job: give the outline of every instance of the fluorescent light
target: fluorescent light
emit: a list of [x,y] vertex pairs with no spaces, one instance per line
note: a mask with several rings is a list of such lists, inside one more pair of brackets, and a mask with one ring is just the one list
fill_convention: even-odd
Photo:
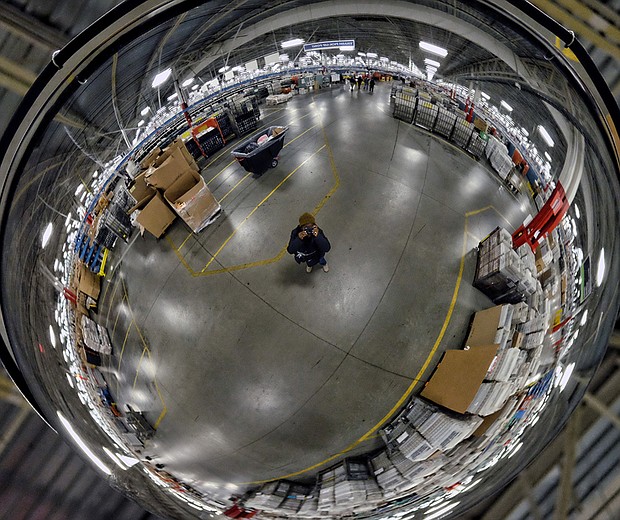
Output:
[[281,45],[282,48],[289,48],[299,46],[306,42],[305,41],[305,40],[299,38],[295,38],[290,40],[282,42]]
[[566,386],[568,381],[570,378],[574,369],[575,365],[575,363],[573,362],[567,366],[559,383],[559,391],[562,392]]
[[49,332],[51,344],[52,344],[53,348],[56,348],[56,337],[51,324],[49,327]]
[[183,87],[186,87],[192,84],[195,80],[194,76],[184,81],[182,84]]
[[132,467],[139,462],[139,460],[133,457],[132,457],[117,453],[116,455],[118,459],[120,459],[122,463],[128,467]]
[[542,125],[538,125],[537,127],[538,131],[548,146],[552,147],[554,146],[554,142],[548,132]]
[[380,57],[380,61],[387,62],[389,62],[389,58],[385,57]]
[[486,100],[488,101],[490,98],[490,96],[484,92],[481,91],[480,93],[481,97],[482,97]]
[[280,54],[279,57],[280,61],[284,62],[288,62],[289,60],[289,55],[287,54]]
[[191,90],[195,90],[199,88],[199,86],[200,85],[196,84],[192,86],[191,89]]
[[141,116],[145,116],[150,110],[150,107],[146,106],[148,107],[146,107],[142,110],[141,110],[140,114]]
[[511,112],[513,109],[510,105],[503,100],[502,99],[500,105],[508,111]]
[[435,67],[439,67],[440,65],[440,63],[436,61],[429,58],[425,58],[424,63]]
[[117,457],[117,456],[112,453],[108,448],[104,447],[103,448],[103,449],[106,454],[113,462],[123,470],[127,470],[128,469]]
[[366,57],[366,54],[362,52],[358,52],[358,54],[357,52],[358,56]]
[[137,124],[138,127],[142,127],[140,126],[144,125],[145,121],[144,120],[140,120]]
[[597,268],[597,272],[596,283],[599,288],[602,284],[603,280],[606,266],[605,259],[605,255],[604,248],[602,248],[600,254]]
[[545,151],[544,154],[547,160],[550,162],[552,161],[552,159],[548,152]]
[[84,188],[84,186],[81,182],[77,187],[74,195],[77,197],[83,190]]
[[574,206],[575,210],[575,214],[578,220],[580,217],[580,213],[579,209],[577,205]]
[[62,414],[58,410],[57,414],[61,422],[66,430],[70,435],[73,439],[83,451],[93,462],[98,468],[108,475],[112,473],[108,467],[94,454],[82,440],[75,431],[70,423],[64,418]]
[[168,96],[167,100],[170,101],[174,99],[179,95],[176,92],[172,94],[173,95]]
[[219,69],[218,70],[219,73],[223,73],[227,71],[227,70],[231,68],[228,66],[224,66]]
[[440,47],[430,43],[422,41],[419,42],[419,47],[422,49],[432,53],[440,56],[443,57],[447,56],[448,53],[446,49]]
[[152,83],[152,87],[155,88],[167,81],[170,76],[172,72],[172,68],[169,68],[157,74],[154,78]]
[[[454,502],[434,511],[432,514],[428,514],[430,510],[425,512],[425,516],[423,518],[426,520],[431,520],[442,516],[447,513],[459,504],[461,502]],[[437,509],[433,508],[431,509]]]
[[585,309],[585,310],[583,313],[582,317],[580,321],[580,325],[582,326],[586,324],[588,316],[588,309]]
[[529,133],[525,128],[521,128],[520,130],[523,135],[527,137],[528,135],[529,137]]
[[45,248],[49,241],[51,237],[53,229],[52,223],[48,223],[48,224],[45,229],[42,238],[42,248]]
[[373,58],[375,59],[379,56],[375,53],[366,53],[366,56],[369,58]]

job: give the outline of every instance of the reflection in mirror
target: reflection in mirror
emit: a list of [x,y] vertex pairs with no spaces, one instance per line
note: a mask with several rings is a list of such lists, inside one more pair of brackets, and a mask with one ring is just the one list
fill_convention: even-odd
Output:
[[582,65],[570,60],[552,30],[505,3],[401,2],[361,5],[340,1],[324,3],[289,2],[191,5],[123,7],[81,35],[77,45],[63,49],[40,78],[5,140],[3,206],[2,311],[10,355],[42,415],[88,457],[113,485],[158,514],[171,518],[340,517],[400,518],[458,516],[512,479],[563,426],[600,360],[618,308],[618,161],[612,116]]

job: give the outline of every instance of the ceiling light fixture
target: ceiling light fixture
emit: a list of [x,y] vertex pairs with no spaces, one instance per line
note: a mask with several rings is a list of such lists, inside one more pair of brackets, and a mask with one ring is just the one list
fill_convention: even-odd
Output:
[[45,248],[47,244],[48,244],[52,234],[53,228],[53,226],[51,222],[46,226],[42,238],[42,248]]
[[484,99],[488,101],[490,98],[490,96],[484,92],[480,92],[480,94]]
[[438,55],[442,57],[446,57],[448,53],[449,52],[445,49],[430,43],[422,41],[419,42],[419,47],[424,50],[431,53]]
[[366,53],[360,52],[356,53],[359,55],[357,56],[366,57]]
[[224,66],[219,69],[218,70],[219,73],[223,73],[230,69],[230,67],[228,66]]
[[547,130],[541,125],[537,126],[538,131],[548,146],[552,147],[554,146],[554,142]]
[[301,45],[306,42],[305,41],[305,40],[299,38],[295,38],[281,43],[281,47],[286,49],[287,48],[295,47]]
[[503,100],[501,100],[501,103],[500,103],[503,108],[510,112],[512,112],[513,108],[507,103]]
[[183,87],[186,87],[192,84],[195,80],[194,76],[184,81],[182,84]]
[[152,83],[152,87],[155,88],[161,85],[168,80],[168,79],[171,75],[173,69],[169,68],[157,74],[154,78]]
[[366,52],[366,56],[369,58],[371,58],[375,59],[379,56],[375,53],[369,53],[371,52],[367,53]]
[[143,110],[142,109],[140,113],[143,117],[144,116],[150,111],[150,107],[146,106]]
[[144,120],[140,120],[137,124],[138,127],[142,127],[140,126],[144,125],[145,121]]
[[167,101],[171,101],[177,97],[179,95],[176,92],[172,94],[173,95],[168,96]]
[[437,67],[441,66],[440,65],[440,63],[436,61],[429,58],[425,58],[424,62],[425,64]]
[[544,154],[546,158],[549,162],[552,162],[552,159],[549,153],[545,151]]
[[198,84],[194,84],[191,88],[191,90],[195,90],[199,88],[199,85]]

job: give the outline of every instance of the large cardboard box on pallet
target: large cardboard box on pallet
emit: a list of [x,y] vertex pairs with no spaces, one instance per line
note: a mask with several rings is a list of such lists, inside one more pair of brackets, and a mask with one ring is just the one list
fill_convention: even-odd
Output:
[[201,175],[192,169],[187,169],[183,173],[164,193],[164,197],[177,214],[181,217],[192,230],[197,233],[203,229],[213,220],[220,210],[220,205],[208,188]]
[[498,350],[499,345],[494,344],[481,346],[467,350],[447,350],[433,374],[421,393],[422,397],[456,412],[465,413],[476,395]]
[[158,192],[141,211],[136,220],[147,231],[157,238],[161,237],[166,230],[175,219],[176,215],[168,206]]

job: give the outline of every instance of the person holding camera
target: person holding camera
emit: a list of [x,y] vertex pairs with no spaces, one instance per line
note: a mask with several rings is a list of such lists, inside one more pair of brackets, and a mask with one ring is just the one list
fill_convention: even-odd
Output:
[[309,213],[304,213],[299,218],[299,224],[296,228],[292,230],[287,250],[290,254],[294,255],[295,261],[299,264],[306,263],[306,272],[310,273],[314,265],[320,264],[324,272],[329,272],[329,267],[324,255],[331,249],[330,242],[324,234],[322,230],[317,226],[313,215]]

